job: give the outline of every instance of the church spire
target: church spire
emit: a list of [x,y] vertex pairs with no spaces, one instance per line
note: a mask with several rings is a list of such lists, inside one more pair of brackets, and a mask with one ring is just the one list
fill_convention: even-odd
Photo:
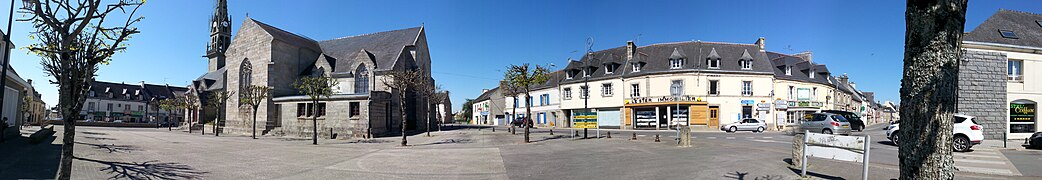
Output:
[[227,0],[215,0],[215,9],[209,25],[210,27],[210,38],[206,50],[206,55],[209,59],[209,71],[216,71],[224,66],[224,53],[230,44],[231,38],[231,21],[227,9]]

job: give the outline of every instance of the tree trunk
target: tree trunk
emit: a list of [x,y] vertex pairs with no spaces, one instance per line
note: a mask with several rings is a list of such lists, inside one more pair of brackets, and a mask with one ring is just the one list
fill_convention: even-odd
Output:
[[186,116],[187,120],[186,125],[187,123],[188,132],[191,133],[192,133],[192,125],[194,117],[191,109],[187,109]]
[[402,121],[401,126],[401,131],[402,139],[401,146],[407,146],[406,126],[407,120],[407,116],[405,105],[405,99],[406,97],[404,89],[401,93],[400,91],[399,99],[400,98],[399,104],[400,106],[399,107],[402,119],[400,120]]
[[953,179],[952,132],[953,114],[956,110],[957,97],[956,93],[957,85],[958,62],[961,55],[960,40],[964,29],[966,6],[967,0],[944,0],[938,1],[908,0],[906,10],[906,35],[903,78],[901,89],[901,128],[915,131],[899,131],[900,179]]
[[313,100],[313,107],[314,105],[313,112],[313,145],[317,145],[317,126],[318,108],[318,104],[317,100]]
[[258,106],[253,106],[252,116],[253,122],[252,133],[252,137],[253,139],[257,139],[256,136],[257,118],[256,117]]
[[72,166],[74,155],[75,133],[75,118],[82,107],[83,99],[82,95],[86,88],[84,84],[90,84],[90,79],[82,77],[93,77],[93,70],[85,70],[89,72],[82,72],[78,73],[70,72],[63,77],[56,78],[59,82],[59,113],[63,115],[64,119],[61,155],[58,170],[55,179],[70,179]]
[[[431,105],[428,103],[424,103],[427,104],[426,113],[427,116],[426,117],[427,122],[425,126],[426,126],[425,132],[426,130],[426,136],[428,137],[432,136],[430,134],[431,125],[430,127],[431,121],[431,113],[430,108],[431,110]],[[428,100],[429,102],[429,99]]]
[[524,140],[525,144],[530,142],[530,136],[529,138],[530,133],[530,129],[531,125],[529,124],[532,118],[531,117],[531,105],[532,103],[527,99],[530,99],[530,93],[527,87],[526,88],[525,97],[526,99],[524,100],[526,105],[526,114],[522,125],[524,128]]
[[516,103],[517,102],[513,108],[512,107],[513,115],[513,116],[511,120],[509,120],[509,122],[511,126],[511,132],[512,134],[516,134],[516,127],[514,124],[514,123],[517,119],[517,106],[520,102],[517,98],[516,93],[513,97]]

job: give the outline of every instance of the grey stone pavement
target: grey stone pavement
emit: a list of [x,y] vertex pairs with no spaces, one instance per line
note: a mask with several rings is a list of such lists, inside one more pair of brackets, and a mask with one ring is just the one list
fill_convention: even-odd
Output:
[[[638,140],[630,140],[631,131],[613,131],[613,138],[606,138],[607,131],[602,131],[602,139],[572,139],[570,130],[558,129],[550,136],[548,129],[533,129],[532,143],[524,144],[520,132],[515,136],[500,128],[495,132],[487,128],[461,128],[432,133],[433,137],[418,134],[409,137],[410,146],[399,147],[400,137],[388,137],[365,140],[320,140],[318,145],[311,145],[310,139],[263,136],[258,139],[237,135],[217,137],[163,129],[131,128],[78,127],[73,177],[77,179],[458,179],[798,179],[799,168],[790,167],[786,161],[790,154],[792,136],[778,132],[752,133],[694,132],[693,147],[676,147],[671,132],[638,132]],[[60,136],[47,143],[28,145],[18,140],[0,144],[0,179],[53,178],[61,141]],[[885,138],[876,138],[872,129],[865,132],[873,136],[873,144],[870,179],[891,179],[897,176],[896,147],[886,146]],[[808,169],[812,179],[860,179],[862,164],[812,158]],[[1037,179],[1039,175],[1020,170],[1010,170],[1018,174],[964,171],[961,167],[957,179]],[[1036,150],[994,149],[1009,157],[1042,159]],[[1011,167],[1032,166],[1039,169],[1038,161],[1008,161]],[[993,148],[975,147],[976,152],[993,152]],[[652,141],[655,134],[659,134],[661,142]],[[989,158],[980,155],[970,157]]]

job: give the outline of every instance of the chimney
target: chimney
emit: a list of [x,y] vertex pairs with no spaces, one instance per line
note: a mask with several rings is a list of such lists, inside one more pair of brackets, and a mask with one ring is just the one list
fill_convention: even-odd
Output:
[[489,89],[482,89],[482,93],[485,93],[489,91]]
[[857,89],[856,86],[857,85],[853,82],[849,82],[850,85],[852,89]]
[[633,41],[627,41],[627,60],[632,60],[636,52],[637,47]]
[[812,63],[813,65],[812,55],[812,51],[805,51],[792,55],[798,57],[799,57]]
[[763,37],[761,37],[754,43],[759,47],[760,51],[765,51],[765,38]]
[[848,77],[845,72],[844,74],[838,77],[837,78],[841,84],[847,84],[848,80]]

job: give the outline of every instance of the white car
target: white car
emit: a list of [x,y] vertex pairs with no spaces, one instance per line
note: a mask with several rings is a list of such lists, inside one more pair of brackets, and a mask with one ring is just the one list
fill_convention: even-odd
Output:
[[[973,116],[958,114],[954,115],[953,135],[953,150],[961,152],[967,151],[971,149],[973,145],[979,144],[984,140],[983,131],[983,127],[976,123]],[[899,132],[899,124],[893,124],[885,128],[887,129],[886,134],[888,138],[896,145],[899,141],[899,137],[896,132]]]
[[763,132],[767,126],[765,122],[760,120],[747,118],[735,123],[728,124],[720,127],[722,128],[720,129],[729,132],[744,131]]

